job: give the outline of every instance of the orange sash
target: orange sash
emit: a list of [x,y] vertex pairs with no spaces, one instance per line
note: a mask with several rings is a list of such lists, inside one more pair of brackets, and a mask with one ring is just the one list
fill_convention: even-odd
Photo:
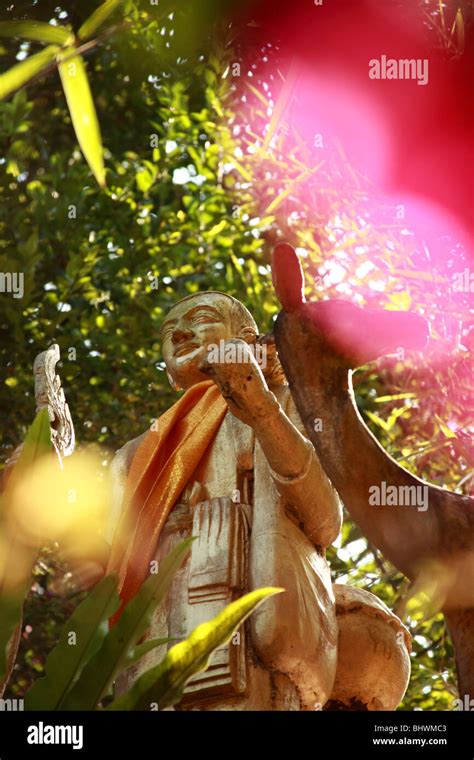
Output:
[[158,419],[158,431],[150,430],[141,443],[133,459],[128,476],[124,500],[125,504],[121,518],[113,539],[107,574],[117,572],[119,580],[118,587],[122,603],[119,609],[111,619],[111,626],[117,621],[125,605],[137,592],[149,573],[150,563],[154,556],[160,534],[168,516],[210,444],[214,439],[227,410],[227,405],[214,381],[206,380],[189,388],[182,397]]

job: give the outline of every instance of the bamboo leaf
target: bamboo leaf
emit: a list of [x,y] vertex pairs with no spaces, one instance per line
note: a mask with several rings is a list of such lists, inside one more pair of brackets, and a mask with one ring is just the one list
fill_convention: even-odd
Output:
[[365,411],[365,413],[369,418],[372,422],[381,428],[386,432],[390,432],[390,427],[386,421],[381,418],[376,414],[370,411]]
[[263,142],[262,149],[264,153],[268,150],[272,138],[277,131],[283,119],[285,112],[290,105],[293,98],[297,82],[298,70],[296,62],[292,60],[287,77],[285,81],[274,108],[268,128]]
[[193,539],[189,539],[180,543],[162,562],[159,572],[155,575],[151,575],[143,585],[139,593],[127,604],[120,618],[106,637],[101,647],[89,661],[83,671],[81,677],[68,694],[62,704],[63,710],[93,710],[122,668],[127,666],[137,642],[143,635],[150,624],[153,613],[169,589],[175,573],[188,553]]
[[465,45],[465,35],[464,22],[462,13],[461,9],[458,8],[455,21],[456,25],[457,39],[457,51],[460,55],[464,53]]
[[405,270],[393,268],[391,269],[391,273],[406,279],[410,279],[424,281],[436,283],[442,283],[446,284],[448,282],[447,278],[440,275],[435,275],[434,273],[410,270]]
[[[62,54],[58,66],[61,79],[75,132],[80,146],[90,168],[100,186],[105,187],[105,175],[102,143],[99,125],[83,60],[80,55],[66,55]],[[73,51],[72,47],[69,52]]]
[[449,428],[437,414],[434,415],[439,425],[440,429],[443,434],[445,438],[451,439],[456,438],[456,434]]
[[206,669],[209,658],[213,651],[227,642],[237,628],[262,601],[271,596],[284,590],[276,588],[263,588],[254,591],[229,604],[225,609],[209,622],[199,625],[185,641],[181,642],[170,649],[162,663],[146,672],[137,680],[131,690],[108,706],[107,710],[148,710],[153,702],[157,703],[160,709],[176,704],[180,699],[186,683],[193,675]]
[[55,26],[47,23],[34,21],[9,21],[5,22],[0,22],[0,36],[5,37],[20,37],[26,39],[57,45],[63,45],[71,43],[74,39],[74,35],[71,30],[60,26]]
[[248,88],[267,109],[270,105],[270,101],[255,87],[250,83],[247,81],[245,81],[245,84]]
[[235,157],[232,157],[232,163],[241,176],[248,182],[252,182],[252,176],[242,165]]
[[108,0],[97,8],[78,30],[78,39],[84,39],[91,36],[103,23],[114,10],[121,4],[122,0]]
[[[26,696],[25,705],[27,710],[60,710],[65,698],[80,676],[86,664],[101,646],[108,632],[108,618],[115,612],[119,605],[119,597],[117,591],[117,576],[111,575],[105,577],[101,581],[76,609],[63,628],[58,643],[49,655],[45,663],[46,676],[37,680]],[[71,632],[75,632],[76,642],[72,647],[69,638]]]
[[438,8],[443,32],[445,32],[445,20],[444,15],[443,0],[438,0]]
[[23,61],[17,64],[0,76],[0,100],[4,99],[14,91],[27,84],[30,79],[37,75],[53,61],[60,47],[52,45],[39,52],[30,56]]
[[280,206],[283,201],[293,193],[298,184],[317,172],[322,167],[325,162],[323,160],[311,169],[306,169],[299,174],[295,179],[290,181],[287,188],[280,192],[270,203],[265,210],[265,214],[271,214]]
[[410,392],[405,392],[401,393],[395,394],[390,395],[380,396],[374,399],[375,403],[383,403],[391,401],[403,399],[416,398],[417,394]]
[[411,407],[407,405],[393,410],[389,416],[387,423],[388,430],[391,430],[399,417],[404,415]]

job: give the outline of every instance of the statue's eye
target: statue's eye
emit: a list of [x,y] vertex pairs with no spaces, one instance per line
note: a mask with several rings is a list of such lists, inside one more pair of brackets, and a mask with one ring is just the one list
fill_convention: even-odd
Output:
[[215,321],[215,318],[210,315],[204,314],[205,315],[200,315],[193,318],[193,320],[192,320],[194,324],[207,323]]

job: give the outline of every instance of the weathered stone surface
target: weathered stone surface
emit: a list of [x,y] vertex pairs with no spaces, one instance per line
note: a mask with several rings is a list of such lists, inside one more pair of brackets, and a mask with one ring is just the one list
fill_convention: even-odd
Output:
[[[336,605],[324,549],[337,538],[342,520],[339,499],[320,464],[295,407],[273,346],[268,346],[267,367],[257,365],[255,352],[246,351],[245,343],[257,340],[256,324],[239,303],[224,294],[202,292],[175,304],[164,321],[163,353],[172,387],[186,389],[210,376],[218,386],[229,408],[213,441],[167,520],[156,550],[158,562],[179,541],[192,534],[197,535],[190,557],[176,576],[170,593],[155,615],[148,636],[152,638],[167,636],[186,637],[196,624],[211,617],[230,600],[253,588],[270,585],[283,587],[287,591],[268,600],[249,619],[233,643],[214,654],[209,671],[191,680],[177,709],[212,710],[320,710],[333,693],[334,682],[344,677],[347,631],[344,625],[342,667],[339,677]],[[128,471],[144,435],[126,444],[114,458],[115,504],[111,514],[110,539],[120,518]],[[141,673],[161,661],[165,647],[150,652],[117,679],[116,693],[127,690]],[[382,642],[392,641],[394,616],[380,604],[371,624]],[[399,702],[408,671],[405,659],[392,661],[404,671],[397,676],[400,687],[386,700],[392,709]],[[379,684],[371,677],[363,696],[364,704],[379,700]],[[367,666],[380,672],[379,646],[367,649]],[[220,345],[225,342],[222,362],[211,360],[209,345]],[[361,674],[353,682],[353,699],[359,698]]]

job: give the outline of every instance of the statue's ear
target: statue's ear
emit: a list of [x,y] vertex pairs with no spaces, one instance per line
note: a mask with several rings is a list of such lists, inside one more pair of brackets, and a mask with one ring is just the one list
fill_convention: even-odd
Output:
[[172,389],[177,392],[177,391],[182,390],[178,383],[174,380],[170,373],[168,371],[166,372],[168,380]]
[[239,333],[236,337],[244,341],[249,344],[255,343],[257,339],[257,334],[254,328],[250,326],[246,326],[241,329]]

